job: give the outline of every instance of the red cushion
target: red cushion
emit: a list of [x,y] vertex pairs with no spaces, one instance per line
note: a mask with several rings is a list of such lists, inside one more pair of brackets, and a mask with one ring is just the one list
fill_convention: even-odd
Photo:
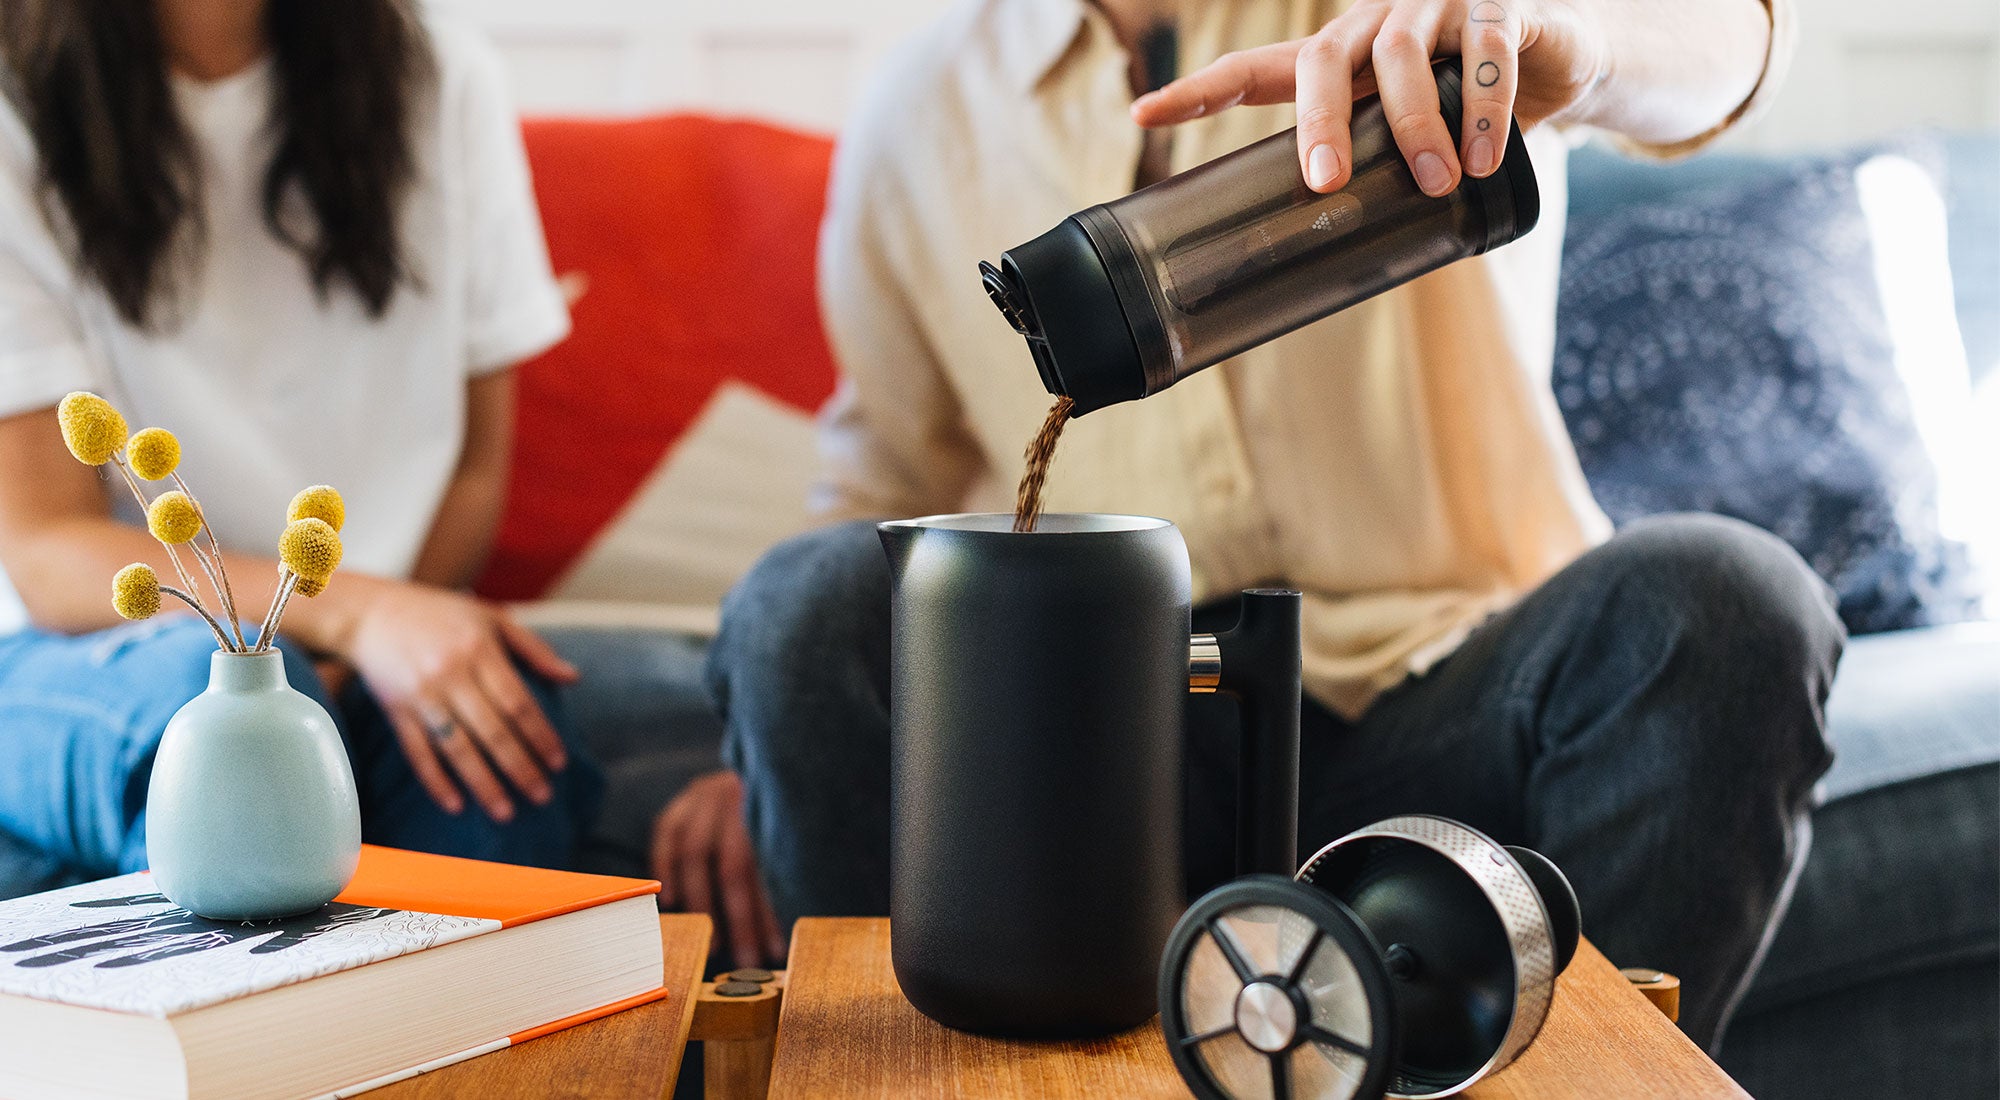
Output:
[[723,379],[736,378],[804,411],[817,408],[832,391],[836,373],[819,320],[814,284],[816,243],[831,152],[831,140],[748,121],[671,116],[636,120],[536,120],[525,124],[525,141],[554,268],[565,279],[581,274],[585,291],[572,308],[574,331],[567,341],[522,367],[512,479],[493,555],[476,588],[492,598],[527,599],[542,595],[624,505],[695,419]]

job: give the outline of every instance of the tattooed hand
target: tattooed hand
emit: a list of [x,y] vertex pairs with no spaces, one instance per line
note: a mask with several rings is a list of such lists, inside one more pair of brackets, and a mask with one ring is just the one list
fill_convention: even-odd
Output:
[[[1597,27],[1562,0],[1361,0],[1313,36],[1230,54],[1134,102],[1133,115],[1142,126],[1171,125],[1244,104],[1298,102],[1300,167],[1310,187],[1326,193],[1346,184],[1351,168],[1349,125],[1353,100],[1379,90],[1398,146],[1426,194],[1443,195],[1458,186],[1462,170],[1482,178],[1496,169],[1504,152],[1512,113],[1529,126],[1574,108],[1604,76],[1609,52]],[[1461,55],[1465,90],[1461,146],[1454,148],[1429,69],[1432,57]]]

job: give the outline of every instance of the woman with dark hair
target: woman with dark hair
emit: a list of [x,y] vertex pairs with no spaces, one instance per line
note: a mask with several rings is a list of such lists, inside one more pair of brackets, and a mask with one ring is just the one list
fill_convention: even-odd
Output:
[[495,532],[508,460],[514,366],[565,336],[569,320],[546,255],[517,128],[492,54],[460,29],[417,15],[408,0],[0,0],[0,571],[0,830],[88,876],[145,866],[144,793],[165,720],[205,685],[212,635],[191,617],[121,625],[107,601],[107,579],[127,561],[167,562],[101,477],[66,454],[52,408],[69,390],[97,390],[140,425],[174,430],[238,587],[261,604],[290,493],[313,482],[336,485],[348,501],[347,568],[319,598],[293,601],[286,619],[288,675],[340,718],[361,791],[366,840],[511,862],[564,865],[594,810],[602,780],[565,735],[550,688],[577,675],[539,637],[464,592]]

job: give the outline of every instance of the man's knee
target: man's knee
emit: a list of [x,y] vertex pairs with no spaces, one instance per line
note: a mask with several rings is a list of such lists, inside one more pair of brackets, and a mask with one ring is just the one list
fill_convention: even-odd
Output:
[[722,695],[730,678],[741,673],[768,674],[784,685],[821,667],[830,655],[868,651],[886,641],[890,581],[887,560],[872,523],[854,522],[819,529],[793,538],[771,549],[734,588],[723,603],[721,628],[708,665],[711,685]]
[[708,656],[706,679],[713,703],[725,722],[724,761],[750,781],[752,810],[760,803],[758,779],[776,776],[836,775],[842,753],[869,755],[854,739],[855,731],[886,724],[886,707],[890,585],[887,558],[871,523],[848,523],[809,532],[772,548],[724,601],[721,628]]
[[1634,632],[1634,642],[1668,683],[1664,690],[1698,705],[1688,709],[1732,717],[1710,737],[1676,738],[1684,749],[1700,754],[1727,756],[1748,773],[1776,768],[1817,776],[1829,760],[1820,713],[1846,637],[1828,589],[1791,548],[1773,535],[1736,520],[1710,515],[1675,515],[1636,522],[1593,555],[1612,630]]
[[1707,652],[1711,661],[1760,670],[1767,675],[1789,674],[1807,678],[1823,691],[1846,638],[1829,591],[1799,556],[1779,538],[1734,518],[1692,514],[1656,517],[1633,524],[1593,555],[1593,567],[1607,574],[1605,587],[1621,612],[1670,625],[1689,646]]

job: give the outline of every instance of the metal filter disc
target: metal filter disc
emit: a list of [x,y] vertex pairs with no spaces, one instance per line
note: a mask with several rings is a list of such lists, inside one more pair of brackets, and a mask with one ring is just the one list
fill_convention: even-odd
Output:
[[1529,873],[1500,844],[1466,825],[1430,815],[1407,815],[1378,822],[1325,846],[1306,863],[1296,878],[1338,900],[1386,949],[1400,1024],[1408,1037],[1387,1090],[1391,1096],[1421,1098],[1449,1096],[1511,1063],[1537,1035],[1547,1015],[1558,967],[1549,914]]
[[1162,1029],[1173,1060],[1196,1095],[1204,1100],[1378,1100],[1395,1062],[1396,1037],[1389,975],[1367,930],[1334,899],[1278,876],[1259,874],[1227,884],[1206,895],[1182,917],[1170,938],[1161,969],[1160,1001]]

